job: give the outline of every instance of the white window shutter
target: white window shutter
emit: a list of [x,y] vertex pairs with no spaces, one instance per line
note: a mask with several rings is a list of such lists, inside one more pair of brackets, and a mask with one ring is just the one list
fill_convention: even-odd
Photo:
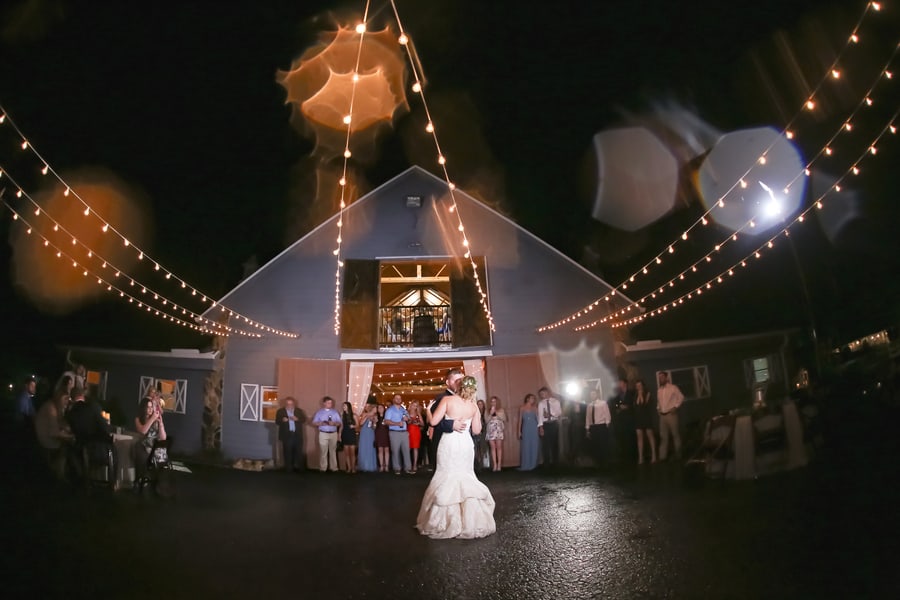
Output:
[[151,389],[155,388],[155,378],[147,376],[141,376],[140,381],[138,401],[139,402],[144,398],[148,396]]
[[242,384],[241,385],[240,412],[240,419],[247,421],[259,421],[259,403],[260,399],[259,386],[255,384]]
[[695,368],[695,379],[698,398],[706,398],[711,396],[711,388],[708,369],[706,366],[700,366]]
[[182,414],[185,414],[186,410],[186,396],[187,380],[183,379],[176,380],[175,395],[175,401],[174,412]]

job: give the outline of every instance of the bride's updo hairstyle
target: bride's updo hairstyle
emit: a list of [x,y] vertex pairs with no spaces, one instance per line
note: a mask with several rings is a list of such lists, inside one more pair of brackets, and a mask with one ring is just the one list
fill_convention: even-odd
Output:
[[475,398],[477,389],[477,382],[475,378],[471,376],[465,376],[461,381],[459,387],[459,396],[465,400],[471,400]]

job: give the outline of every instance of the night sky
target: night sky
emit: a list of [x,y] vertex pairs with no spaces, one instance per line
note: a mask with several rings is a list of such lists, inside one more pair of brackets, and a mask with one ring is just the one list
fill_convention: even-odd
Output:
[[[769,124],[779,129],[803,106],[803,86],[816,84],[862,13],[864,2],[673,2],[669,0],[544,3],[400,0],[397,4],[404,26],[413,38],[427,78],[426,96],[437,124],[454,123],[440,138],[453,179],[615,286],[668,244],[703,211],[691,187],[691,164],[682,168],[680,193],[672,213],[644,229],[628,234],[592,220],[591,137],[607,128],[649,123],[661,131],[670,128],[660,107],[679,107],[720,132]],[[149,250],[162,264],[212,297],[220,297],[241,279],[247,261],[264,264],[331,210],[309,204],[313,141],[290,126],[291,111],[275,78],[325,31],[361,13],[365,2],[244,2],[82,3],[47,0],[6,3],[0,24],[0,103],[57,173],[100,167],[113,174],[145,199]],[[795,236],[796,259],[785,247],[704,299],[634,328],[636,339],[670,339],[755,332],[761,329],[815,325],[837,340],[898,322],[898,241],[892,230],[897,216],[897,137],[882,143],[878,157],[853,184],[860,199],[859,216],[831,237],[813,226]],[[206,338],[144,315],[117,300],[103,296],[64,315],[44,315],[13,284],[10,246],[3,244],[2,324],[7,370],[57,359],[57,344],[152,349],[204,346]],[[377,155],[360,168],[370,190],[415,163],[436,172],[427,144],[409,141],[424,123],[418,98],[410,96],[411,111],[398,115],[392,134],[380,138]],[[816,153],[866,87],[868,75],[851,73],[801,125],[803,154]],[[859,52],[848,58],[847,69],[883,66],[897,42],[900,16],[887,10],[869,20]],[[18,138],[0,126],[0,162],[31,194],[41,190],[40,166],[17,147]],[[872,123],[898,107],[897,81],[880,99]],[[699,235],[686,246],[700,257],[718,238]],[[375,23],[394,22],[389,4],[372,3]],[[2,237],[15,226],[4,208]]]

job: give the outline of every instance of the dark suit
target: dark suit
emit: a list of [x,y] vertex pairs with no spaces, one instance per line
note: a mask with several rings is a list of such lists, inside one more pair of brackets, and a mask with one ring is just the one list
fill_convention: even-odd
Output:
[[[428,452],[430,465],[436,469],[437,465],[436,455],[440,439],[444,432],[453,432],[453,421],[449,419],[443,418],[437,426],[431,426],[429,422],[429,430],[433,431],[431,439],[429,443]],[[445,389],[441,394],[436,395],[432,402],[427,408],[428,412],[433,412],[444,397],[454,395],[449,389]]]
[[293,422],[294,426],[294,431],[290,430],[291,422],[287,419],[288,415],[287,409],[283,407],[276,412],[275,420],[278,427],[278,436],[282,445],[284,466],[285,471],[299,470],[301,467],[300,459],[301,431],[300,411],[296,406],[293,410],[293,415],[297,420]]

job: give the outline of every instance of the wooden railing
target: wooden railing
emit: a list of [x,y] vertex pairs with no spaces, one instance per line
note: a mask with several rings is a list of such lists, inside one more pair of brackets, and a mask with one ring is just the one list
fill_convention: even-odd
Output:
[[452,330],[449,305],[408,307],[388,306],[380,308],[380,328],[381,334],[380,347],[388,347],[406,346],[411,347],[433,347],[452,343]]

